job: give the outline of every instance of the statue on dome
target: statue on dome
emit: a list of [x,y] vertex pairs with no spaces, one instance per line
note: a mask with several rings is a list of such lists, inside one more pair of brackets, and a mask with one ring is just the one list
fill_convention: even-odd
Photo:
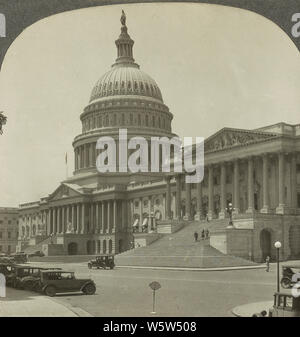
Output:
[[122,13],[120,21],[121,21],[122,26],[125,26],[126,24],[126,15],[123,9],[122,12]]

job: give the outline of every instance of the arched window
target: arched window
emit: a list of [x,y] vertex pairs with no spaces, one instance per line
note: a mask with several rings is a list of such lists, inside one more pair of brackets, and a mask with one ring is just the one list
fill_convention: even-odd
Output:
[[148,126],[149,120],[147,119],[149,119],[147,114],[145,117],[145,122],[146,126]]
[[153,114],[152,119],[152,126],[155,127],[155,116]]
[[123,112],[122,117],[122,123],[120,124],[125,125],[125,117]]
[[138,124],[140,127],[141,123],[141,117],[139,113],[138,118]]
[[113,122],[114,127],[117,123],[117,117],[115,113],[114,115],[113,119],[114,117]]

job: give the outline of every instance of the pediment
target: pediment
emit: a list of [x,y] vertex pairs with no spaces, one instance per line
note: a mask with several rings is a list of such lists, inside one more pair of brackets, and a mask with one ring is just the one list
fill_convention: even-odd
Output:
[[50,196],[49,200],[53,200],[52,201],[56,200],[60,200],[66,198],[72,197],[79,196],[82,194],[79,192],[74,188],[65,184],[61,184]]
[[216,133],[205,140],[205,152],[216,151],[222,150],[227,148],[231,148],[237,146],[246,145],[273,138],[278,137],[278,135],[273,133],[245,130],[225,128]]

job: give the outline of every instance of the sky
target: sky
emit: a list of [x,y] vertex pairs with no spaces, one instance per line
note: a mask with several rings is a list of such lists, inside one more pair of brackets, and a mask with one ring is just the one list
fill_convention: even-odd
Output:
[[[235,8],[206,4],[158,3],[150,4],[117,5],[77,10],[49,17],[27,28],[15,41],[7,52],[0,75],[0,109],[9,119],[0,138],[0,207],[17,206],[21,203],[37,200],[53,192],[66,177],[71,175],[74,167],[72,141],[81,131],[80,115],[87,104],[93,87],[102,74],[109,70],[116,57],[116,48],[114,42],[120,34],[120,17],[122,8],[126,11],[128,31],[134,41],[134,56],[141,69],[155,79],[161,89],[164,101],[174,116],[173,131],[180,136],[207,137],[224,127],[252,129],[283,121],[294,124],[300,123],[300,63],[299,52],[285,33],[272,22],[255,13]],[[68,166],[65,165],[65,152],[68,156]]]

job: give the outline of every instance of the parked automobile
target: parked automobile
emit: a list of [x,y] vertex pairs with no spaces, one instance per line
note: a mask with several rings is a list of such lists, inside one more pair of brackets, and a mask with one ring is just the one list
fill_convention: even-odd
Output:
[[300,297],[294,297],[291,292],[292,291],[285,291],[281,292],[276,292],[274,295],[274,303],[273,307],[269,310],[269,317],[300,317]]
[[[54,268],[48,268],[38,267],[23,265],[14,265],[11,267],[11,271],[9,274],[7,278],[7,285],[16,288],[21,289],[32,290],[36,290],[37,287],[40,280],[41,275],[40,272],[42,270],[53,270]],[[55,268],[55,270],[58,270],[58,268]]]
[[4,275],[6,280],[6,285],[7,283],[7,278],[12,272],[12,268],[13,264],[10,262],[0,262],[0,273]]
[[[292,288],[294,284],[298,282],[298,278],[300,281],[300,264],[290,264],[288,265],[283,265],[282,268],[282,275],[281,284],[282,288],[287,289]],[[297,279],[297,274],[299,275]],[[294,280],[293,278],[294,275]]]
[[28,254],[28,257],[43,257],[46,255],[41,251],[36,251],[33,253]]
[[105,268],[113,269],[115,266],[114,260],[114,256],[112,255],[103,255],[101,256],[97,256],[94,260],[90,260],[88,263],[88,268],[90,269],[95,268],[99,269],[100,268],[107,269]]
[[91,295],[95,294],[96,290],[96,286],[93,280],[89,279],[76,279],[74,272],[63,271],[58,269],[56,270],[40,270],[40,278],[39,283],[37,289],[42,292],[49,296],[54,297],[57,293],[76,292],[80,291],[87,295]]
[[20,252],[12,254],[11,253],[10,258],[12,258],[13,259],[15,263],[26,263],[27,261],[27,255],[23,252]]

